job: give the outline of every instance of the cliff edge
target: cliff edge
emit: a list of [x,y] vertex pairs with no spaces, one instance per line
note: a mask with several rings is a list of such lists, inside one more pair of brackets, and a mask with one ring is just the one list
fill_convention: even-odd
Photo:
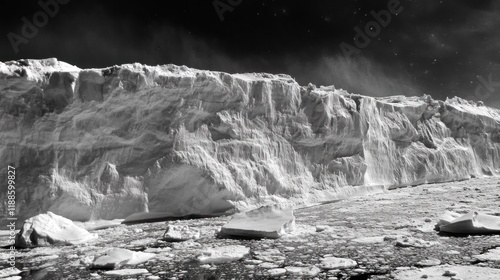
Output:
[[[137,212],[160,212],[173,216],[214,214],[234,210],[242,210],[270,204],[293,205],[331,200],[360,193],[418,184],[468,179],[472,177],[499,175],[500,155],[500,111],[458,98],[436,101],[429,96],[417,97],[397,96],[378,98],[352,94],[331,87],[300,86],[291,76],[264,74],[233,74],[198,70],[176,65],[149,66],[136,63],[99,69],[82,69],[54,59],[23,60],[0,63],[0,182],[7,182],[8,164],[16,168],[16,216],[24,218],[48,211],[75,220],[107,219],[122,218]],[[3,213],[7,212],[7,185],[2,183],[0,195]]]

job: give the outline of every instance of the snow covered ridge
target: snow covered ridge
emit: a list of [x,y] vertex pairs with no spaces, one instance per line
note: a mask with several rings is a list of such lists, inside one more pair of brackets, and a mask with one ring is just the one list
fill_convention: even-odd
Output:
[[[429,97],[409,97],[399,96],[376,98],[350,94],[332,87],[299,86],[290,76],[265,74],[231,74],[193,69],[176,65],[148,66],[135,63],[101,69],[82,69],[54,59],[0,62],[0,144],[1,180],[7,181],[7,162],[16,167],[16,203],[19,219],[48,211],[75,220],[123,218],[131,214],[146,211],[178,216],[194,214],[212,214],[234,209],[243,210],[271,204],[286,206],[324,201],[394,187],[465,179],[475,176],[499,175],[500,155],[500,111],[457,98],[437,102]],[[0,188],[1,201],[6,201],[6,184]]]

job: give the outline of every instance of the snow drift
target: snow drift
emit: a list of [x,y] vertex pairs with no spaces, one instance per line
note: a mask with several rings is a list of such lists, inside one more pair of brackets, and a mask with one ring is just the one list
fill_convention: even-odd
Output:
[[[49,211],[74,220],[107,219],[122,218],[137,212],[159,212],[174,216],[218,213],[234,209],[241,210],[272,204],[289,205],[326,201],[356,194],[400,186],[468,179],[472,176],[498,175],[500,144],[500,111],[457,98],[435,101],[430,96],[416,97],[397,96],[377,98],[351,94],[333,87],[300,86],[288,75],[254,74],[231,74],[193,69],[174,65],[152,66],[129,64],[101,69],[82,69],[54,59],[13,61],[0,64],[0,181],[7,182],[7,163],[16,167],[16,209],[18,217],[28,217]],[[6,184],[0,188],[2,201],[6,202]],[[3,203],[1,211],[6,212],[7,204]]]

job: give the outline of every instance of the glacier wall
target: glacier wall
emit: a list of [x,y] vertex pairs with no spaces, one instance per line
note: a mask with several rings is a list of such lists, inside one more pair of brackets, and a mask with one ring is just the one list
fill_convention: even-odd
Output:
[[[0,181],[7,182],[7,164],[16,166],[16,209],[18,217],[29,217],[42,212],[50,211],[74,220],[123,218],[137,212],[158,212],[174,216],[220,213],[232,209],[246,209],[269,204],[292,205],[332,200],[337,198],[389,188],[427,183],[468,179],[472,176],[494,176],[499,174],[500,111],[457,98],[435,101],[430,96],[416,97],[395,96],[376,98],[352,94],[331,87],[300,86],[290,76],[265,74],[231,74],[193,69],[174,65],[152,66],[129,64],[101,69],[82,69],[54,59],[13,61],[0,64]],[[0,188],[0,200],[6,202],[6,184]],[[0,210],[5,213],[7,206],[4,202]]]

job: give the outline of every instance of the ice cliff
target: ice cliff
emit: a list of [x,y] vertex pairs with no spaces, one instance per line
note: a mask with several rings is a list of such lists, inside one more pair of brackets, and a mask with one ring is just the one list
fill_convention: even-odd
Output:
[[500,160],[500,111],[457,98],[435,101],[430,96],[416,97],[397,96],[376,98],[352,94],[330,87],[301,86],[288,75],[254,74],[230,74],[172,65],[152,66],[129,64],[101,69],[82,69],[54,59],[0,62],[0,172],[2,213],[6,213],[7,164],[16,166],[16,216],[25,217],[48,211],[76,220],[123,218],[136,212],[161,212],[175,216],[218,213],[233,209],[247,209],[262,205],[275,204],[289,205],[324,201],[384,188],[467,179],[473,176],[499,175]]

